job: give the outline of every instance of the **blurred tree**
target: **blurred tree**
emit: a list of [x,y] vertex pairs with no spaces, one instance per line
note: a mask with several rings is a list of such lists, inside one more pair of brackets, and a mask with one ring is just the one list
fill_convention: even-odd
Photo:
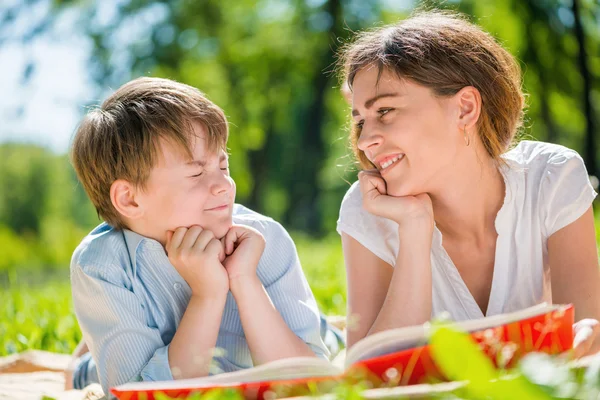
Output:
[[592,104],[592,78],[588,64],[587,40],[584,32],[582,20],[582,9],[580,0],[572,0],[572,8],[574,23],[574,30],[578,45],[578,55],[577,59],[580,73],[583,81],[583,92],[582,94],[586,124],[585,149],[585,159],[588,172],[593,175],[598,176],[598,171],[596,155],[597,155],[597,144],[595,126],[595,116]]
[[73,250],[86,232],[99,222],[94,210],[78,183],[65,155],[56,155],[39,146],[7,143],[0,145],[0,209],[0,280],[2,272],[23,265],[32,266],[63,266],[69,262]]
[[[338,84],[332,72],[336,49],[356,31],[383,23],[394,22],[413,7],[447,7],[463,11],[499,39],[522,63],[529,106],[526,132],[541,140],[557,141],[582,152],[590,173],[595,173],[597,156],[594,99],[599,98],[600,56],[600,8],[595,0],[568,2],[564,0],[429,1],[289,0],[242,0],[234,2],[179,0],[121,0],[114,2],[24,0],[0,11],[0,45],[16,40],[27,42],[47,31],[62,13],[77,10],[80,31],[93,43],[88,69],[100,88],[95,98],[105,98],[108,88],[115,88],[133,77],[151,75],[173,78],[198,87],[225,110],[231,123],[231,168],[238,187],[238,200],[285,223],[287,227],[317,234],[333,230],[340,201],[350,182],[355,179],[351,158],[347,157],[345,123],[349,109],[340,96]],[[3,204],[20,201],[22,210],[14,215],[1,211],[3,206],[0,199],[0,222],[23,231],[41,232],[42,221],[30,211],[33,205],[58,214],[61,202],[51,195],[29,196],[20,192],[48,193],[49,171],[33,155],[24,171],[32,171],[27,179],[5,178],[2,187],[14,187],[14,197]],[[15,38],[11,28],[22,12],[41,4],[50,5],[45,14]],[[82,212],[78,205],[68,209],[83,226],[97,221],[88,204]],[[27,63],[23,75],[24,83],[35,71],[35,63]],[[79,205],[84,198],[80,190],[67,191]]]

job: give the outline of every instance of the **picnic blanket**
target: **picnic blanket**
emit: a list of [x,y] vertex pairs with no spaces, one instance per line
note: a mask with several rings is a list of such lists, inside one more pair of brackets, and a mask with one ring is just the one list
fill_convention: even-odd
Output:
[[90,385],[83,390],[64,390],[65,382],[63,371],[69,363],[71,356],[67,354],[60,354],[37,350],[30,350],[22,353],[0,358],[0,400],[39,400],[45,397],[60,400],[96,400],[102,398],[103,394],[101,387],[97,384]]
[[[36,350],[31,350],[22,353],[0,358],[0,400],[38,400],[50,398],[57,400],[98,400],[104,395],[99,384],[90,385],[83,390],[64,390],[64,376],[62,372],[70,362],[70,354],[59,354]],[[403,387],[384,389],[376,389],[366,390],[362,394],[365,399],[374,399],[397,398],[401,396],[405,398],[422,398],[429,397],[435,393],[442,393],[452,391],[464,384],[460,382],[454,382],[445,384],[427,385],[416,385],[409,387]],[[334,399],[335,395],[327,395],[320,397],[324,400]],[[315,397],[306,397],[307,400],[315,400]]]
[[[98,400],[104,395],[99,384],[93,384],[82,390],[64,390],[64,376],[62,371],[66,368],[70,360],[70,355],[36,350],[30,350],[22,353],[0,358],[0,400],[39,400],[43,399],[68,400]],[[361,392],[361,396],[366,399],[419,398],[429,398],[433,396],[451,392],[466,384],[465,382],[449,382],[445,383],[414,385],[410,386],[391,388],[371,389]],[[599,365],[599,354],[571,362],[578,368],[586,368],[592,364]],[[325,400],[334,399],[336,395],[324,395],[319,398]],[[315,400],[314,396],[307,399],[305,400]]]
[[[82,390],[64,390],[65,380],[63,372],[71,360],[71,354],[61,354],[38,350],[30,350],[19,354],[15,354],[0,358],[0,400],[39,400],[45,397],[57,400],[95,400],[103,397],[103,392],[100,384],[92,384]],[[327,316],[327,322],[342,331],[345,330],[345,324],[346,320],[344,316]]]
[[[64,376],[62,371],[66,368],[70,360],[70,354],[60,354],[36,350],[31,350],[22,353],[0,358],[0,400],[40,400],[44,398],[52,398],[56,400],[99,400],[104,394],[99,384],[90,385],[83,390],[64,390]],[[415,398],[429,397],[434,393],[446,392],[456,389],[462,383],[452,383],[437,385],[417,385],[409,388],[375,389],[363,392],[363,397],[375,399],[406,397]],[[314,400],[314,397],[307,397],[306,400]],[[323,399],[328,399],[327,394]],[[335,398],[334,394],[330,398]]]

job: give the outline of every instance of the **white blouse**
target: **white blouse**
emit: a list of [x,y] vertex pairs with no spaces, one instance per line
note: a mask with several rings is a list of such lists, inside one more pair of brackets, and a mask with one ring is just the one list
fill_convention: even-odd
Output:
[[[508,165],[501,168],[506,186],[504,202],[496,217],[495,226],[498,234],[491,291],[486,316],[515,311],[546,301],[552,302],[547,246],[547,240],[554,233],[578,219],[590,206],[596,194],[590,182],[582,158],[574,151],[559,145],[530,141],[521,141],[515,148],[503,155]],[[369,213],[362,208],[362,197],[359,185],[356,181],[350,188],[343,199],[337,224],[337,232],[348,234],[385,262],[394,267],[398,254],[398,224],[390,220]],[[435,226],[431,254],[432,282],[432,317],[446,311],[456,321],[480,318],[484,316],[443,246],[441,233]]]

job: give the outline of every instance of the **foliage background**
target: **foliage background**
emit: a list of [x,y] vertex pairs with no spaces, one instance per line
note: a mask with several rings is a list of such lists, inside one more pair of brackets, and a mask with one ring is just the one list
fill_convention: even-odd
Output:
[[[0,4],[0,46],[27,46],[68,17],[74,35],[80,35],[90,47],[86,68],[94,84],[86,102],[78,105],[82,116],[88,106],[98,105],[112,89],[133,78],[144,75],[169,77],[198,87],[225,110],[231,124],[231,170],[237,184],[239,202],[279,220],[294,234],[306,273],[324,312],[343,313],[345,308],[344,269],[335,224],[341,199],[357,175],[346,145],[348,105],[343,100],[334,70],[335,52],[356,31],[396,21],[420,7],[449,8],[465,12],[503,43],[519,60],[524,72],[524,88],[528,95],[527,127],[522,134],[526,137],[559,143],[580,151],[591,175],[598,176],[596,143],[600,116],[600,8],[599,0],[518,0],[422,2],[418,1],[304,0],[171,0],[122,0],[107,2],[76,0],[21,0]],[[34,143],[11,139],[0,144],[0,355],[32,347],[68,352],[80,337],[71,311],[68,277],[69,257],[80,239],[100,221],[77,182],[66,152],[57,152]],[[30,61],[21,73],[24,91],[36,71],[36,60]],[[22,21],[29,8],[41,8],[43,16],[22,26]],[[19,137],[19,132],[6,132],[0,124],[0,137]]]

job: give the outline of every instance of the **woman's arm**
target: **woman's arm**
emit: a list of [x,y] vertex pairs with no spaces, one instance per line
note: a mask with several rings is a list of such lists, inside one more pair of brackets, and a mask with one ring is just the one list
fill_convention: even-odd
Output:
[[347,342],[349,347],[368,335],[385,330],[424,323],[429,320],[431,313],[432,290],[430,257],[431,245],[431,236],[427,231],[420,235],[417,228],[409,231],[400,230],[400,247],[395,269],[383,261],[347,234],[341,234],[347,273],[348,303],[347,313],[349,321]]
[[[548,254],[551,273],[552,293],[553,303],[573,303],[575,307],[575,320],[591,319],[600,320],[600,271],[596,243],[593,211],[591,206],[580,218],[551,235],[548,240]],[[598,328],[597,324],[583,324],[591,328],[583,332],[590,334],[589,339],[579,344],[580,334],[576,341],[576,352],[579,356],[596,352],[600,349],[600,340],[596,339]],[[576,337],[578,328],[576,323]]]
[[[371,334],[385,330],[424,323],[430,319],[432,306],[431,250],[434,222],[432,204],[429,195],[424,193],[414,196],[395,197],[387,195],[386,183],[377,170],[359,172],[359,177],[363,209],[371,214],[386,218],[398,224],[399,251],[394,268],[380,259],[373,253],[347,234],[341,234],[348,281],[348,316],[349,320],[348,347],[352,346],[357,341]],[[378,232],[367,232],[378,237]]]
[[359,340],[367,336],[384,303],[393,274],[393,267],[379,258],[349,235],[342,233],[342,245],[346,268],[347,284],[347,345],[349,349]]

